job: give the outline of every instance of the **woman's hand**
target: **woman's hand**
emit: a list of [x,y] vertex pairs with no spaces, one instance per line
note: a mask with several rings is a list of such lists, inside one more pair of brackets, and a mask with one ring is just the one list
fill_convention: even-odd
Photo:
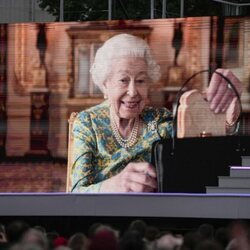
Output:
[[107,180],[102,183],[100,192],[152,192],[156,191],[157,185],[156,176],[156,172],[153,166],[150,164],[146,162],[141,162],[137,163],[131,162],[118,174],[115,176]]
[[[211,80],[208,88],[206,92],[206,97],[207,99],[210,104],[210,109],[216,113],[222,113],[226,112],[226,120],[228,124],[233,124],[237,119],[239,115],[240,111],[240,107],[236,96],[233,90],[223,78],[219,75],[215,73],[214,73]],[[235,87],[239,94],[240,96],[242,92],[242,85],[240,81],[230,70],[222,69],[217,69],[216,71],[222,74],[230,80]]]

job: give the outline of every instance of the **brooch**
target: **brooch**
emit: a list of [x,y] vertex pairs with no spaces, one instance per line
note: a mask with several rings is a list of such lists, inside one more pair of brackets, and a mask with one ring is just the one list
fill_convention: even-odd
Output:
[[157,122],[156,121],[152,121],[148,123],[148,129],[152,131],[153,132],[157,130]]

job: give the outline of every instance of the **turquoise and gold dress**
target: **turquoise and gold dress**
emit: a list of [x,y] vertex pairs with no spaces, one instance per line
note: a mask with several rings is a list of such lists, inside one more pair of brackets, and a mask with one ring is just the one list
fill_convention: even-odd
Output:
[[118,173],[130,162],[150,162],[151,158],[151,150],[153,142],[162,138],[166,138],[170,136],[172,132],[171,112],[170,112],[165,108],[158,108],[146,107],[141,114],[141,118],[143,122],[142,132],[135,145],[130,148],[126,149],[120,146],[117,142],[112,132],[110,121],[109,106],[107,101],[79,113],[76,118],[73,126],[74,142],[74,153],[72,170],[71,174],[72,182],[72,192],[99,192],[102,182]]

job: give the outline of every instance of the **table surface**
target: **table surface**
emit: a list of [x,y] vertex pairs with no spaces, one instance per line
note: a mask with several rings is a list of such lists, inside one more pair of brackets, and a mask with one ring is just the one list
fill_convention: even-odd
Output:
[[162,217],[205,218],[243,219],[250,219],[250,194],[165,194],[161,193],[149,194],[142,193],[138,194],[131,193],[121,194],[83,194],[61,193],[0,193],[0,216],[45,216],[49,215],[58,216],[117,216],[128,217],[132,216],[141,217]]

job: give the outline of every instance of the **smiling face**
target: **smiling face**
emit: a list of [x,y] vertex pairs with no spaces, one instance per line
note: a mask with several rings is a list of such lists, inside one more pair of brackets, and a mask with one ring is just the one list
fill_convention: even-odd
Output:
[[119,118],[126,119],[132,119],[136,117],[141,113],[145,106],[145,103],[147,99],[149,86],[149,78],[147,74],[147,66],[145,61],[143,58],[133,57],[127,57],[114,60],[113,59],[112,68],[108,78],[104,85],[104,90],[110,104],[115,113]]

